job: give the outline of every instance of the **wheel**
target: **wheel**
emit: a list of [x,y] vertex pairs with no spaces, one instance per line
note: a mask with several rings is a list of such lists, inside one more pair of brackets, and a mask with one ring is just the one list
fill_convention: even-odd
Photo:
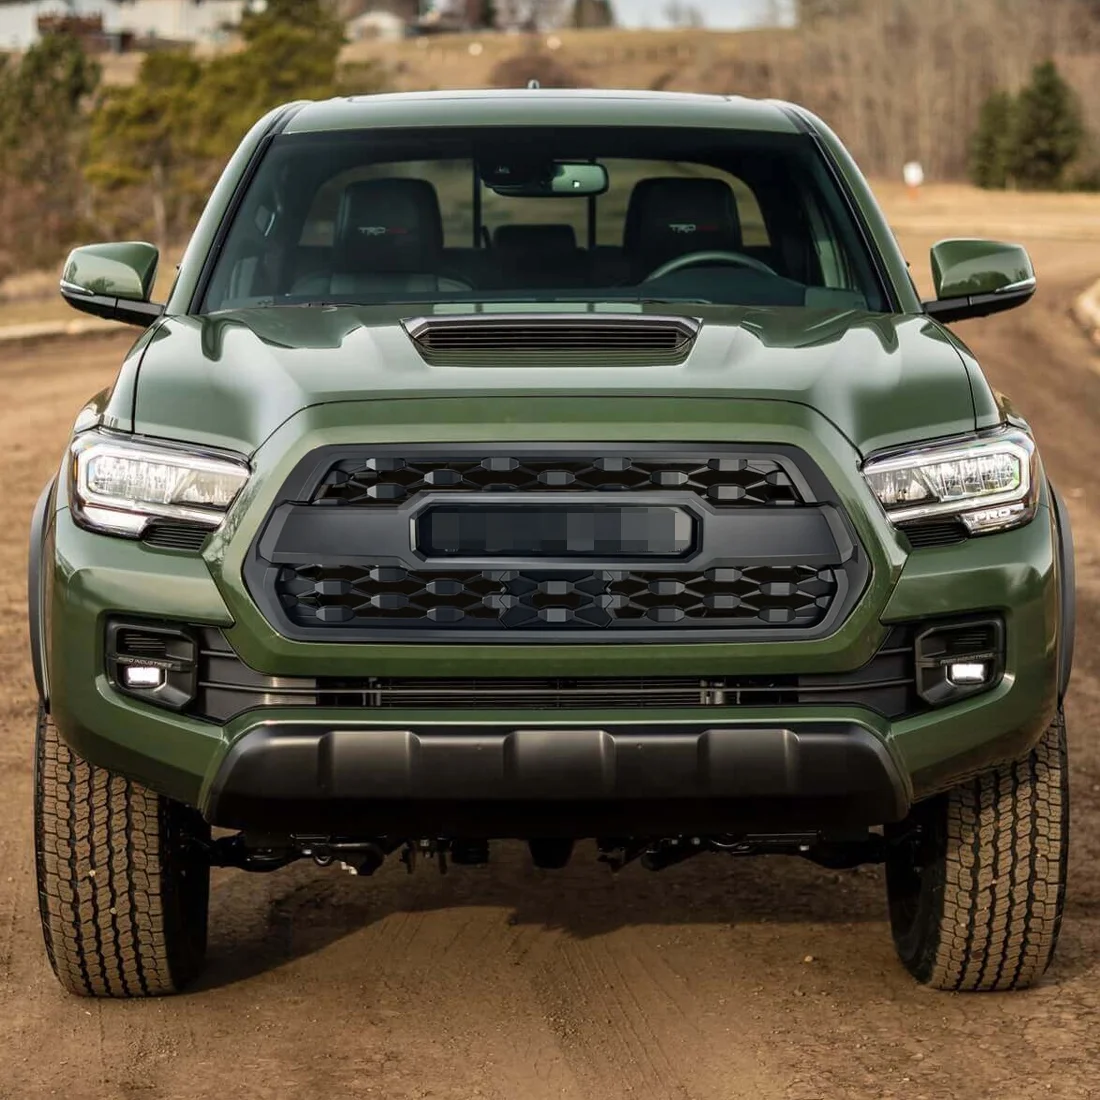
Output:
[[1038,981],[1051,961],[1058,937],[1064,905],[1068,845],[1069,801],[1064,714],[1061,709],[1027,759],[982,775],[917,807],[910,819],[892,832],[886,870],[889,911],[893,937],[901,961],[918,981],[946,991],[994,991],[1025,988]]
[[36,736],[35,795],[35,845],[40,914],[47,953],[59,981],[68,991],[83,996],[135,997],[171,994],[185,986],[201,970],[206,948],[210,869],[201,845],[209,836],[209,829],[196,812],[81,759],[61,741],[51,720],[40,706]]

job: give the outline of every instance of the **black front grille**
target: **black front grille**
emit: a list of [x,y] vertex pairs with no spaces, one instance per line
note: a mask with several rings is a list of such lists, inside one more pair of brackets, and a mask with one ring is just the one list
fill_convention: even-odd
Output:
[[191,709],[199,717],[222,723],[247,710],[265,707],[335,707],[351,709],[442,709],[459,712],[477,709],[533,709],[544,710],[757,707],[828,705],[858,705],[893,719],[919,712],[926,707],[915,691],[914,628],[908,625],[895,627],[870,662],[858,670],[834,674],[677,677],[479,678],[475,679],[366,677],[278,677],[257,673],[242,662],[217,630],[203,629],[199,654],[198,693]]
[[622,493],[671,491],[694,494],[718,506],[791,506],[804,502],[789,472],[779,460],[766,457],[709,457],[703,456],[656,458],[610,455],[577,458],[572,456],[504,454],[420,458],[411,454],[368,455],[334,462],[313,494],[310,502],[323,505],[348,505],[364,507],[394,507],[424,493],[518,492],[543,493],[588,491]]
[[409,571],[397,567],[283,566],[278,573],[275,591],[288,617],[299,626],[316,623],[383,628],[462,628],[468,630],[556,630],[747,625],[812,627],[821,621],[837,593],[837,571],[799,566],[756,566],[711,569],[701,573],[612,570],[547,570]]
[[305,456],[285,483],[248,554],[244,580],[274,629],[300,641],[573,641],[584,633],[634,641],[653,639],[712,641],[821,636],[841,622],[869,580],[869,564],[832,486],[805,453],[788,445],[756,446],[603,443],[591,444],[332,445]]

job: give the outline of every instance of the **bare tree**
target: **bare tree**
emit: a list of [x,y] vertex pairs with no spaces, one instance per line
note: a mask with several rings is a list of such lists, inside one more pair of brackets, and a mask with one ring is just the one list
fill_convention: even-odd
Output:
[[1083,103],[1086,125],[1100,137],[1100,0],[1005,0],[800,0],[801,21],[795,30],[766,38],[766,44],[753,50],[724,53],[690,80],[699,89],[794,100],[819,113],[843,138],[867,172],[896,178],[906,160],[919,159],[930,179],[965,179],[970,139],[982,105],[993,90],[1019,91],[1037,63],[1053,57]]
[[705,20],[701,11],[697,5],[681,0],[669,0],[664,9],[664,14],[667,21],[673,28],[702,28],[705,24]]

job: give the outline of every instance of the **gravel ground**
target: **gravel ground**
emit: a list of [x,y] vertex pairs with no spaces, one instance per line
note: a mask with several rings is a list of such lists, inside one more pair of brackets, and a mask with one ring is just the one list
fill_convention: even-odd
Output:
[[[1100,868],[1100,747],[1094,732],[1100,709],[1100,493],[1092,483],[1100,464],[1100,360],[1069,318],[1068,303],[1098,272],[1097,244],[1029,236],[1043,286],[1034,304],[1013,314],[959,326],[995,380],[1030,418],[1076,524],[1081,594],[1077,670],[1069,707],[1075,827],[1067,914],[1057,961],[1042,986],[1025,994],[949,996],[917,988],[895,962],[886,923],[883,882],[878,869],[836,873],[793,860],[704,857],[655,877],[634,866],[614,878],[583,849],[564,873],[537,873],[519,845],[498,845],[489,868],[455,868],[443,879],[424,867],[410,878],[396,862],[366,882],[302,864],[269,877],[221,871],[214,879],[210,968],[201,987],[172,1001],[86,1002],[63,995],[49,971],[40,941],[31,850],[32,687],[25,652],[25,538],[33,498],[58,460],[67,429],[82,400],[111,379],[127,339],[100,336],[8,350],[0,368],[10,401],[0,408],[0,433],[6,444],[0,567],[0,804],[8,807],[9,826],[0,837],[0,1097],[133,1098],[433,1098],[786,1100],[1083,1097],[1100,1095],[1092,1073],[1100,1064]],[[917,212],[907,210],[902,239],[917,269],[924,269],[928,241]]]

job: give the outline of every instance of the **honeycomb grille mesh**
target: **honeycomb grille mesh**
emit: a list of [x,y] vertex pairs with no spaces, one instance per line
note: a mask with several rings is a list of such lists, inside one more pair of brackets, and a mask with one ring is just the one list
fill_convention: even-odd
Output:
[[540,630],[782,626],[811,628],[822,620],[836,595],[838,584],[834,570],[799,566],[754,566],[705,570],[701,573],[668,573],[625,570],[473,570],[438,572],[414,572],[395,567],[283,566],[275,587],[285,612],[298,625],[323,625],[478,630]]
[[634,459],[616,456],[588,458],[512,457],[506,455],[467,459],[376,457],[340,461],[331,468],[312,498],[316,504],[377,507],[396,506],[423,492],[592,492],[672,491],[693,493],[717,506],[793,506],[803,501],[787,470],[777,461],[762,457],[744,458]]

